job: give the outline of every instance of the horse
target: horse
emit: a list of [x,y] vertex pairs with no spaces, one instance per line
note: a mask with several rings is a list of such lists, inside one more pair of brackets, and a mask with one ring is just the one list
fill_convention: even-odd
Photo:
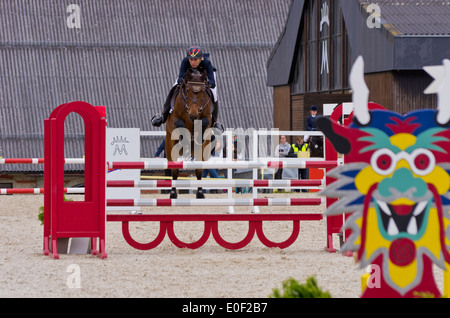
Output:
[[310,157],[324,157],[323,146],[323,137],[321,136],[310,136],[308,141],[310,150]]
[[[175,99],[173,112],[168,117],[166,124],[165,152],[168,161],[176,161],[181,156],[188,157],[197,161],[208,161],[210,154],[210,138],[203,139],[203,134],[212,124],[211,110],[213,99],[207,80],[207,71],[201,73],[194,69],[189,69],[185,74],[184,79],[175,93]],[[196,198],[201,199],[205,198],[202,187],[197,188]],[[172,180],[177,180],[179,175],[179,169],[171,169]],[[175,187],[171,188],[170,195],[171,199],[177,199],[177,192]],[[201,180],[202,176],[202,169],[195,169],[197,180]],[[197,120],[201,122],[201,131],[194,131],[194,126],[199,127],[193,122]],[[194,151],[194,148],[198,149],[201,145],[202,152]],[[177,128],[185,128],[184,133]]]

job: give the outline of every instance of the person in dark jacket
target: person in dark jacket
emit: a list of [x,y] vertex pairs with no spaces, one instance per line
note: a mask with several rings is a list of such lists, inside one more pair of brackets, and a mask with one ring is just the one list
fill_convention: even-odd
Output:
[[317,127],[316,123],[317,117],[317,113],[318,109],[316,105],[312,105],[310,109],[310,114],[306,119],[306,130],[309,131],[317,131]]
[[211,62],[208,58],[209,58],[209,54],[204,54],[200,47],[191,47],[188,51],[187,56],[183,59],[181,63],[180,68],[177,84],[181,84],[183,80],[185,73],[191,68],[196,69],[202,74],[206,69],[207,73],[207,76],[210,88],[214,89],[216,86],[214,73],[216,69],[213,66]]
[[218,112],[218,104],[216,91],[215,72],[216,70],[209,59],[209,54],[203,52],[201,48],[197,46],[193,46],[188,49],[186,57],[181,62],[179,74],[177,81],[170,91],[163,108],[162,113],[154,116],[151,121],[153,126],[158,127],[162,124],[165,123],[170,113],[171,107],[170,103],[176,86],[181,84],[185,74],[190,68],[198,70],[200,73],[207,72],[208,83],[214,96],[214,104],[212,108],[212,126],[221,129],[223,132],[223,126],[217,122]]

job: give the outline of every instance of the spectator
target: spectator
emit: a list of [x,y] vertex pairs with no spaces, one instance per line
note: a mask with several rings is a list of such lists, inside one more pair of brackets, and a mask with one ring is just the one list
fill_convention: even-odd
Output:
[[[212,152],[210,159],[210,160],[214,160],[214,158],[223,158],[222,148],[220,139],[216,139],[216,143],[215,147]],[[213,178],[219,178],[218,169],[204,169],[202,173],[202,178],[206,178],[209,172],[210,177]],[[217,190],[210,190],[210,193],[218,193]]]
[[[304,141],[303,136],[299,136],[298,139],[297,143],[294,143],[291,148],[289,152],[289,156],[296,157],[305,158],[309,158],[309,151],[310,153],[309,144],[305,142]],[[306,180],[309,179],[309,169],[305,168],[306,169],[298,169],[298,179]],[[302,189],[302,192],[308,192],[308,190],[306,189]],[[296,192],[301,192],[298,190],[296,190]]]
[[[309,131],[317,131],[317,123],[316,125],[318,108],[316,105],[312,105],[310,109],[310,114],[306,119],[306,130]],[[304,139],[306,141],[304,142],[309,142],[309,137],[307,134]]]
[[[239,142],[238,144],[237,135],[233,133],[232,153],[233,151],[233,161],[241,160],[243,158],[242,154],[242,150],[241,148],[242,146]],[[242,187],[236,187],[235,189],[236,193],[244,193]],[[233,179],[236,171],[236,169],[235,169],[232,170],[233,175]]]
[[241,145],[239,143],[238,145],[237,135],[233,135],[233,142],[232,146],[233,152],[233,160],[235,161],[239,159],[239,160],[243,158],[242,153]]
[[[157,149],[156,153],[155,154],[155,158],[160,158],[162,153],[164,152],[163,158],[166,158],[165,147],[165,140],[164,138],[160,145]],[[171,176],[171,170],[169,169],[165,169],[165,176]]]
[[[286,141],[286,137],[285,135],[281,135],[280,138],[280,143],[281,144],[277,145],[275,152],[275,156],[284,157],[288,157],[289,152],[291,147],[289,143]],[[275,179],[282,179],[282,177],[283,169],[278,169],[276,173],[275,174]]]
[[316,123],[317,117],[317,113],[318,109],[316,105],[312,105],[310,110],[310,114],[306,119],[306,130],[309,131],[317,131],[317,127]]
[[160,158],[162,152],[164,152],[164,156],[162,157],[166,158],[165,151],[165,140],[164,138],[157,150],[155,154],[155,158]]

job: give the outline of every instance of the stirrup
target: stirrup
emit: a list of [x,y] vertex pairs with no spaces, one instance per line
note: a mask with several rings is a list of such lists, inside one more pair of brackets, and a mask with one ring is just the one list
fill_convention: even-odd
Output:
[[224,132],[224,128],[223,124],[219,122],[215,122],[213,126],[213,128],[219,129],[222,133]]
[[162,125],[163,121],[163,116],[162,114],[158,114],[154,116],[153,116],[151,120],[151,124],[156,127],[158,127]]

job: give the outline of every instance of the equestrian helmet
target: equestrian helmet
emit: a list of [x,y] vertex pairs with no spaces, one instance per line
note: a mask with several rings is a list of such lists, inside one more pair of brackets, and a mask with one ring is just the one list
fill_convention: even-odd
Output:
[[187,52],[187,57],[190,59],[194,59],[201,58],[203,57],[203,53],[202,49],[198,46],[193,46],[189,48]]

